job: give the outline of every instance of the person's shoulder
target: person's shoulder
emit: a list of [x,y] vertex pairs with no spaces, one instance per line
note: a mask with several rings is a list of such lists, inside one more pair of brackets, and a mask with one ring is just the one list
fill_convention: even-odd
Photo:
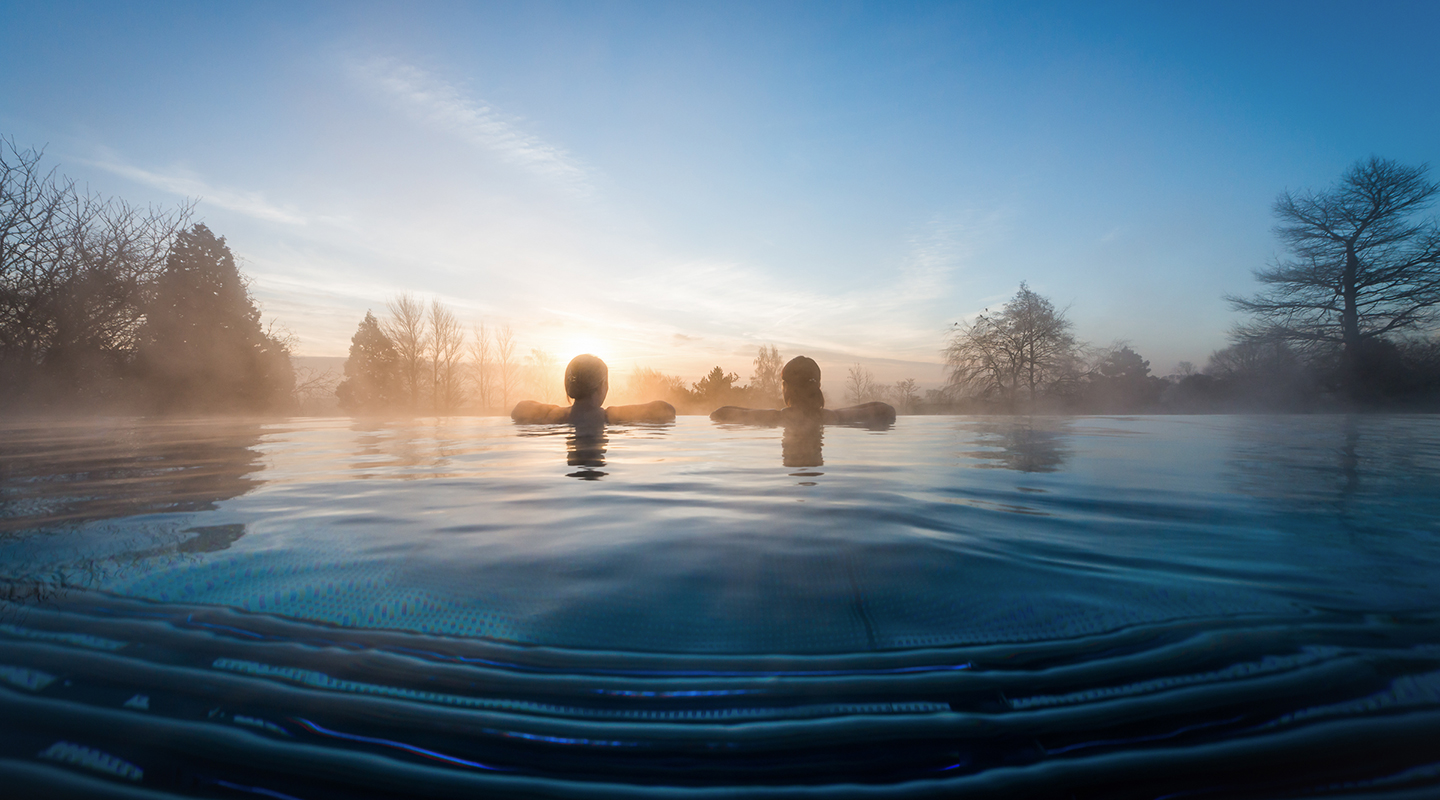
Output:
[[512,411],[512,420],[523,423],[555,423],[568,421],[570,408],[526,400],[518,403]]

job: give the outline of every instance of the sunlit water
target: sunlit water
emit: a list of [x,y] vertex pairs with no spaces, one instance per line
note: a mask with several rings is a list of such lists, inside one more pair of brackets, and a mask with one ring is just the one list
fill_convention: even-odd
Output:
[[1440,418],[1336,417],[902,418],[891,429],[802,431],[720,426],[696,417],[665,426],[612,427],[602,438],[493,418],[381,423],[344,420],[36,423],[1,427],[0,604],[0,779],[23,794],[85,797],[151,791],[203,797],[602,796],[749,794],[764,796],[1189,797],[1436,796],[1440,770]]

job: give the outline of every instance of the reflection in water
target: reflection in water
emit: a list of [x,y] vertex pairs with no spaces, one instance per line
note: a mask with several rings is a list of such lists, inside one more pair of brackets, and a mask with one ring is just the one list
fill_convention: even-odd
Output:
[[782,453],[783,465],[787,467],[815,467],[824,465],[822,452],[823,444],[823,425],[818,421],[803,420],[791,422],[784,427],[782,435]]
[[[1358,421],[1356,415],[1345,415],[1342,425],[1343,441],[1341,448],[1339,461],[1340,469],[1343,478],[1341,492],[1342,502],[1355,496],[1360,487],[1360,478],[1358,448],[1360,435]],[[1346,509],[1342,507],[1341,512],[1345,513]]]
[[[261,427],[257,423],[214,419],[201,421],[55,424],[5,427],[0,442],[0,597],[12,601],[39,600],[72,588],[94,586],[121,574],[227,549],[247,532],[243,523],[185,527],[185,519],[167,515],[215,510],[219,503],[246,494],[259,485]],[[139,516],[146,522],[111,525],[106,520]]]
[[584,480],[598,480],[608,474],[597,468],[605,466],[605,457],[608,441],[604,425],[597,426],[578,426],[566,437],[567,457],[567,465],[581,468],[566,475]]
[[245,534],[245,525],[240,523],[222,525],[200,526],[186,529],[185,533],[195,533],[195,537],[182,542],[177,549],[179,553],[203,553],[216,552],[227,549],[236,541]]
[[1235,491],[1262,500],[1270,509],[1296,519],[1313,520],[1306,529],[1316,531],[1332,527],[1336,523],[1351,536],[1362,533],[1389,536],[1416,529],[1413,521],[1419,508],[1432,507],[1440,493],[1434,435],[1427,418],[1377,415],[1314,416],[1298,417],[1258,417],[1236,421],[1226,475]]
[[1070,420],[1063,418],[1026,418],[981,422],[977,430],[979,442],[991,449],[968,452],[967,456],[989,462],[976,465],[985,468],[1006,469],[1030,473],[1044,473],[1060,471],[1071,454],[1066,442],[1070,434]]
[[0,434],[0,534],[78,524],[86,521],[150,513],[213,510],[217,503],[249,492],[260,483],[251,476],[262,468],[257,447],[262,432],[259,423],[227,420],[207,420],[191,422],[122,424],[91,423],[60,425],[6,426]]

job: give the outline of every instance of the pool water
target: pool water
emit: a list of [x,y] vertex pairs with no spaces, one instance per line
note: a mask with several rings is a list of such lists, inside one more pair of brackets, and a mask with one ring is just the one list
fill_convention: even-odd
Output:
[[23,796],[320,798],[525,796],[1430,797],[1440,795],[1440,418],[1425,416],[905,417],[885,429],[720,426],[700,417],[593,433],[486,418],[378,422],[342,419],[35,422],[0,426],[0,780]]

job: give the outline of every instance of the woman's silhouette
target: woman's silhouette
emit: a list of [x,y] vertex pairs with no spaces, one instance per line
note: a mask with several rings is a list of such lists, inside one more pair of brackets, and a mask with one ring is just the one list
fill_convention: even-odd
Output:
[[820,386],[821,371],[815,360],[799,355],[784,366],[781,377],[783,398],[786,407],[782,409],[756,409],[728,406],[717,409],[709,416],[713,421],[768,425],[790,425],[795,423],[848,424],[872,425],[893,423],[896,417],[895,408],[883,402],[872,402],[840,409],[826,409]]
[[607,423],[648,422],[672,422],[675,418],[675,409],[665,401],[654,401],[649,403],[605,408],[601,406],[608,392],[608,368],[604,361],[594,355],[584,354],[575,357],[567,366],[565,374],[566,393],[574,402],[569,406],[560,406],[527,400],[519,402],[512,411],[512,420],[524,423],[571,423],[579,427],[597,427]]

